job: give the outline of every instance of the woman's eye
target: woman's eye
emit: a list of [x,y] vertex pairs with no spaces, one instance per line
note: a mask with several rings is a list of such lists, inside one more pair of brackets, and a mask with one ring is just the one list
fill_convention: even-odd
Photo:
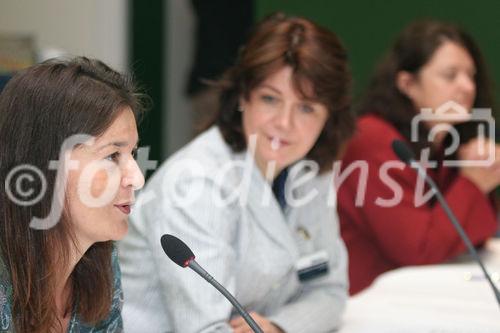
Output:
[[314,112],[314,108],[311,105],[305,104],[301,105],[300,104],[299,110],[304,113],[310,113]]
[[119,152],[115,152],[111,154],[106,157],[105,159],[113,162],[118,163],[120,155],[120,153]]
[[261,100],[265,102],[265,103],[272,104],[276,102],[277,102],[277,98],[273,97],[275,96],[267,95],[262,95],[261,98]]
[[443,75],[444,78],[449,81],[453,81],[454,80],[456,76],[456,72],[454,71],[446,71],[448,72],[444,72]]

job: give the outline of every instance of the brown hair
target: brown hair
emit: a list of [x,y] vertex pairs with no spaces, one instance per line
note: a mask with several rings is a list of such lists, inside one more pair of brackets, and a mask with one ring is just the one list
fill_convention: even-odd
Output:
[[[324,104],[330,112],[327,121],[317,141],[306,157],[317,162],[321,171],[329,170],[342,145],[352,133],[354,126],[353,116],[350,112],[350,98],[351,78],[347,63],[347,54],[340,41],[334,33],[306,19],[298,17],[287,17],[279,12],[268,17],[255,27],[246,44],[242,47],[236,64],[227,70],[217,85],[220,90],[220,107],[203,128],[216,124],[220,129],[226,142],[237,152],[246,149],[246,142],[242,127],[241,113],[237,110],[240,97],[249,98],[251,91],[269,76],[286,66],[293,68],[293,86],[301,95]],[[312,92],[307,90],[309,83],[314,87]]]
[[[131,80],[114,71],[100,61],[81,57],[71,60],[53,60],[38,64],[20,72],[10,80],[0,96],[0,178],[4,180],[14,167],[24,164],[32,165],[42,171],[47,184],[47,191],[40,201],[30,206],[21,206],[12,201],[7,194],[5,182],[0,183],[0,245],[2,257],[10,275],[13,289],[12,302],[13,319],[16,332],[48,332],[60,326],[57,316],[55,298],[56,278],[63,267],[68,264],[69,250],[76,242],[70,218],[66,212],[55,226],[48,230],[36,230],[29,227],[32,217],[45,217],[50,213],[56,175],[56,170],[49,170],[49,160],[58,160],[61,147],[65,139],[75,134],[100,135],[108,128],[125,106],[129,106],[138,117],[141,111],[139,99]],[[79,317],[89,324],[97,323],[109,314],[112,300],[113,282],[111,262],[112,241],[93,244],[78,263],[71,274],[72,285],[70,311],[73,306]],[[40,193],[43,183],[38,179],[32,187],[34,193]]]
[[[401,33],[383,60],[376,69],[366,93],[359,107],[359,114],[372,113],[378,115],[392,124],[405,137],[410,141],[411,132],[411,121],[418,111],[409,97],[400,91],[397,86],[396,77],[401,70],[416,75],[420,70],[431,58],[436,50],[446,41],[451,41],[460,45],[465,48],[473,59],[476,69],[475,81],[476,89],[476,95],[473,107],[493,107],[493,101],[491,85],[483,58],[479,49],[471,37],[463,30],[457,26],[449,23],[426,19],[413,22]],[[418,137],[423,140],[412,144],[416,154],[430,143],[423,141],[427,136],[428,131],[424,126],[420,126]]]

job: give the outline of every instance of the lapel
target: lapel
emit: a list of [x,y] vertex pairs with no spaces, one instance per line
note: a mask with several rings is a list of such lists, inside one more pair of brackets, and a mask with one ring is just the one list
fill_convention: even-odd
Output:
[[[269,238],[273,240],[275,245],[284,249],[295,260],[299,255],[292,233],[288,225],[285,217],[272,191],[271,185],[266,181],[254,161],[252,156],[247,153],[236,154],[236,159],[246,159],[246,166],[251,168],[251,170],[246,170],[249,183],[247,189],[248,196],[242,198],[240,202],[244,216],[264,231]],[[244,181],[244,175],[241,175],[240,181]]]

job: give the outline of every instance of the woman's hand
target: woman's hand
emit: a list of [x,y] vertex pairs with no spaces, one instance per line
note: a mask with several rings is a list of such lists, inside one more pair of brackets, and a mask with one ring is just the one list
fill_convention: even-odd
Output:
[[[251,312],[250,315],[260,327],[264,333],[286,333],[280,329],[280,328],[276,326],[270,321],[266,318],[254,312]],[[253,333],[253,331],[250,327],[242,317],[238,317],[233,319],[229,322],[235,333]]]
[[484,140],[483,144],[482,155],[479,146],[482,141],[475,139],[460,147],[458,153],[458,157],[462,160],[483,160],[488,158],[490,145],[494,145],[495,160],[491,166],[461,167],[460,174],[471,181],[484,193],[489,193],[500,184],[500,146],[489,140]]

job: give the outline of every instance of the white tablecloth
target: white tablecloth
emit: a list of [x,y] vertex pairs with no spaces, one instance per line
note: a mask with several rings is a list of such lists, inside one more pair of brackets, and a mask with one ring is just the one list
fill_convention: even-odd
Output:
[[[401,268],[381,275],[372,286],[349,300],[341,333],[370,333],[387,332],[402,333],[406,332],[461,333],[500,333],[500,308],[489,285],[477,264],[468,258],[462,258],[457,262],[445,264]],[[500,238],[488,242],[481,256],[498,287],[500,287]]]

